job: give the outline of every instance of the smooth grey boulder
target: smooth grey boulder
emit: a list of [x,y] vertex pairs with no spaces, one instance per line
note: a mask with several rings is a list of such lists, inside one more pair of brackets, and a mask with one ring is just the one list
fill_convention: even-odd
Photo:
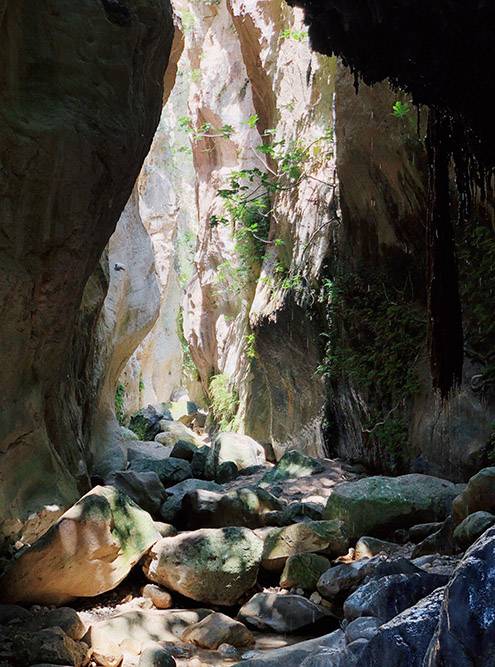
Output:
[[275,510],[280,510],[284,507],[284,503],[264,489],[255,487],[247,487],[233,490],[229,492],[217,492],[201,488],[188,492],[184,497],[182,504],[185,521],[188,528],[192,529],[201,527],[218,528],[228,526],[244,526],[250,528],[257,528],[267,525],[266,515]]
[[396,477],[375,476],[342,483],[336,486],[329,498],[324,513],[324,519],[340,519],[347,525],[350,535],[356,539],[363,535],[377,534],[398,527],[405,527],[422,522],[445,520],[451,509],[452,503],[459,491],[459,486],[449,481],[427,475],[417,474],[410,474]]
[[211,447],[207,453],[207,457],[204,474],[207,479],[215,479],[219,468],[222,464],[228,461],[235,463],[239,471],[254,465],[264,464],[266,460],[265,452],[262,446],[253,439],[248,436],[231,432],[222,432],[217,435]]
[[187,461],[180,459],[170,457],[163,460],[141,459],[131,462],[130,469],[136,472],[155,472],[158,476],[161,482],[166,488],[192,477],[192,473],[191,464]]
[[242,606],[238,614],[240,620],[260,630],[270,629],[280,633],[293,632],[307,626],[312,625],[327,615],[324,609],[301,595],[291,594],[265,593],[265,592],[255,594],[247,603]]
[[357,542],[355,548],[355,559],[368,558],[382,554],[382,553],[391,556],[397,553],[401,549],[401,545],[396,543],[383,540],[368,536],[362,536]]
[[465,549],[475,542],[486,530],[495,524],[495,515],[484,511],[479,511],[467,516],[455,529],[453,535],[454,541],[460,548]]
[[495,652],[495,528],[489,528],[468,550],[456,569],[446,588],[437,628],[425,661],[425,667],[493,667]]
[[382,577],[394,574],[412,574],[422,572],[419,568],[406,559],[402,558],[390,559],[384,556],[376,556],[369,559],[364,559],[350,563],[343,563],[327,570],[320,578],[317,585],[317,589],[324,598],[331,600],[350,594],[354,590],[365,580],[372,578],[378,579]]
[[349,623],[345,628],[345,637],[348,644],[360,639],[371,640],[376,635],[381,624],[380,620],[374,617],[359,617]]
[[488,467],[483,469],[469,479],[468,483],[463,491],[455,500],[453,507],[453,518],[456,525],[469,515],[479,511],[495,512],[495,467]]
[[181,510],[184,497],[187,493],[200,489],[222,492],[222,487],[214,482],[210,481],[195,479],[187,479],[166,489],[166,496],[160,510],[160,515],[163,521],[174,524],[180,520],[179,514]]
[[[437,624],[443,597],[443,589],[441,588],[432,593],[385,624],[381,626],[360,655],[359,667],[375,667],[383,665],[389,667],[423,667],[423,661]],[[451,663],[444,663],[444,667],[451,667]]]
[[125,493],[140,507],[154,516],[158,514],[160,509],[161,504],[165,496],[166,491],[157,474],[151,471],[147,472],[137,472],[133,470],[127,470],[114,473],[112,480],[113,485]]
[[236,664],[234,667],[300,667],[303,660],[310,655],[320,652],[322,648],[327,648],[341,651],[346,647],[344,632],[339,629],[329,634],[313,639],[297,643],[283,648],[266,651],[253,651],[249,653],[249,658],[244,654],[242,662]]
[[138,667],[176,667],[176,661],[165,649],[158,645],[156,646],[150,646],[144,649],[140,656],[139,660]]
[[293,478],[298,478],[322,472],[325,470],[324,466],[316,459],[295,450],[289,450],[283,455],[274,468],[265,473],[259,483],[261,486],[267,486]]
[[432,522],[428,523],[418,524],[409,528],[409,538],[413,543],[418,543],[422,541],[438,531],[442,526],[442,522]]
[[138,460],[147,460],[151,459],[160,460],[168,459],[172,448],[160,444],[154,441],[130,441],[125,443],[129,465]]
[[378,579],[374,579],[364,584],[348,597],[344,604],[344,614],[346,618],[353,619],[362,616],[373,616],[380,619],[384,624],[406,609],[411,607],[434,590],[446,584],[448,580],[447,576],[425,573],[391,575]]

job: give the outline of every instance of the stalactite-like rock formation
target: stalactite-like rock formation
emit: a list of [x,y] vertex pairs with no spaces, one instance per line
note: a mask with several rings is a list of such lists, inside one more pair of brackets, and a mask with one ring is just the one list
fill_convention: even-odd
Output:
[[82,389],[84,378],[77,377],[92,346],[88,339],[106,286],[103,273],[93,278],[81,314],[77,316],[85,287],[131,191],[158,122],[163,96],[163,77],[173,34],[170,4],[159,0],[137,0],[133,3],[59,0],[33,3],[4,0],[0,4],[0,143],[1,149],[0,268],[0,317],[2,322],[0,348],[0,518],[3,534],[15,531],[28,513],[46,503],[54,505],[73,501],[86,486],[85,446],[80,405],[88,407],[92,397]]

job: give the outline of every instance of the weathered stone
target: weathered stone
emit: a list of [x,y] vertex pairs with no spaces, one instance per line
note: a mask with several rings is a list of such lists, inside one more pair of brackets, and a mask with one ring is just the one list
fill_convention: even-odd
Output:
[[170,456],[173,457],[183,459],[191,462],[193,458],[195,452],[198,448],[197,444],[189,441],[183,440],[179,440],[173,445]]
[[229,526],[244,526],[250,528],[257,528],[265,525],[265,516],[272,511],[283,509],[284,503],[264,489],[254,487],[236,489],[226,493],[221,493],[203,489],[199,489],[189,492],[185,495],[182,503],[183,513],[188,527],[192,529],[202,527],[215,528]]
[[83,667],[87,664],[88,646],[83,642],[77,642],[72,639],[59,627],[55,627],[34,631],[8,629],[6,635],[2,636],[0,631],[0,642],[2,649],[2,654],[6,649],[13,661],[6,664],[25,665],[31,665],[42,663],[46,663],[58,665],[70,665],[74,667]]
[[285,527],[276,529],[270,532],[265,539],[262,564],[265,569],[278,571],[282,570],[288,557],[300,553],[308,553],[321,552],[334,557],[345,554],[348,548],[349,543],[344,524],[340,521],[314,521],[316,522],[300,523]]
[[347,643],[351,643],[359,639],[364,639],[369,640],[376,635],[381,624],[380,620],[374,617],[359,617],[349,623],[345,628],[345,635]]
[[313,639],[297,643],[283,648],[266,651],[253,652],[254,655],[235,665],[235,667],[281,667],[300,667],[302,661],[311,654],[319,652],[323,647],[332,648],[339,651],[345,649],[345,637],[342,630],[337,630],[329,634]]
[[410,474],[394,478],[381,476],[365,478],[355,481],[338,484],[329,499],[323,515],[327,519],[339,519],[345,522],[351,535],[356,538],[372,533],[425,521],[441,521],[449,514],[453,500],[458,492],[458,487],[451,482],[427,475]]
[[203,443],[193,431],[180,422],[164,420],[160,421],[160,431],[155,437],[155,441],[165,446],[174,446],[178,441],[186,442],[200,447]]
[[443,595],[443,588],[433,592],[413,606],[404,611],[378,629],[360,656],[359,667],[374,667],[378,665],[404,667],[423,667],[425,655],[437,624]]
[[227,483],[236,479],[239,475],[239,471],[235,462],[229,461],[225,461],[219,465],[216,471],[215,480],[220,484]]
[[495,515],[488,512],[479,511],[467,516],[455,529],[453,535],[454,540],[462,549],[466,549],[472,544],[489,528],[495,524]]
[[495,653],[495,528],[491,527],[468,550],[456,569],[446,588],[440,614],[439,622],[424,662],[424,667],[491,667]]
[[153,441],[161,429],[161,421],[166,417],[171,419],[171,415],[165,408],[157,409],[150,405],[145,408],[141,409],[138,413],[131,418],[129,426],[131,430],[135,432],[140,440],[147,441]]
[[96,487],[82,498],[69,510],[31,547],[22,554],[1,580],[2,592],[6,601],[62,604],[76,597],[91,597],[112,589],[122,581],[131,569],[157,540],[158,535],[150,515],[135,505],[126,495],[111,487]]
[[442,526],[442,522],[435,522],[431,523],[420,524],[413,526],[409,529],[408,534],[410,540],[415,543],[421,542],[430,536],[438,531]]
[[392,555],[398,552],[401,548],[401,546],[395,543],[386,541],[371,537],[363,536],[357,542],[355,548],[355,558],[360,559],[365,557],[370,558],[382,553],[388,555]]
[[135,653],[139,653],[142,649],[159,638],[160,641],[177,643],[183,631],[190,625],[197,623],[211,613],[209,610],[202,609],[190,610],[175,610],[168,610],[128,611],[95,623],[90,627],[85,639],[95,651],[105,654],[109,644],[119,650],[130,650]]
[[256,593],[249,601],[242,606],[238,614],[239,618],[249,624],[261,630],[271,629],[278,633],[292,632],[315,623],[325,617],[324,607],[320,607],[301,595],[289,594],[265,593]]
[[454,524],[452,517],[448,516],[446,520],[441,525],[439,530],[431,534],[413,548],[412,557],[415,558],[429,554],[444,554],[449,555],[457,552],[457,547],[454,542],[453,536]]
[[350,563],[343,563],[329,569],[320,577],[317,587],[321,595],[328,600],[348,595],[360,585],[365,579],[373,578],[378,579],[382,577],[394,574],[410,574],[421,573],[420,569],[404,558],[389,559],[384,556],[376,556],[370,559],[364,559]]
[[459,523],[470,514],[480,511],[483,511],[495,513],[495,467],[489,467],[483,469],[471,478],[463,492],[456,498],[453,504],[452,511],[455,524]]
[[330,561],[323,556],[311,553],[303,553],[290,556],[287,560],[280,579],[280,586],[286,588],[299,587],[307,591],[314,591],[319,580],[322,574],[330,568]]
[[373,616],[380,619],[382,623],[385,623],[407,608],[411,607],[434,590],[446,584],[449,577],[425,573],[418,573],[414,574],[397,574],[371,580],[364,584],[348,597],[344,604],[344,613],[347,618],[352,619],[362,616]]
[[245,528],[230,527],[219,529],[204,529],[181,534],[175,537],[162,539],[154,545],[145,563],[144,572],[148,579],[195,600],[228,606],[236,603],[255,583],[263,549],[263,543],[253,532]]
[[179,520],[179,515],[184,497],[188,493],[198,489],[202,489],[214,492],[222,492],[222,487],[214,482],[195,479],[187,479],[167,489],[167,496],[162,505],[160,511],[161,517],[166,521],[174,523]]
[[154,525],[161,537],[169,537],[177,535],[177,529],[171,524],[158,521],[154,521]]
[[192,477],[192,473],[191,464],[187,461],[170,457],[164,460],[142,459],[131,463],[130,470],[138,472],[153,472],[157,474],[161,482],[165,487],[169,487],[180,482]]
[[149,598],[153,604],[157,609],[167,609],[171,608],[173,603],[172,598],[169,592],[154,584],[146,584],[142,590],[142,596],[145,598]]
[[280,521],[280,525],[291,525],[291,524],[303,521],[318,521],[322,519],[322,517],[324,506],[311,502],[292,502],[281,512]]
[[192,471],[194,478],[201,478],[205,477],[205,473],[210,447],[205,445],[206,446],[198,447],[194,454],[191,463]]
[[27,620],[31,618],[31,613],[24,608],[20,606],[16,605],[4,604],[0,604],[0,626],[9,624],[12,621],[16,621]]
[[205,476],[209,479],[215,479],[220,465],[228,461],[234,462],[239,470],[255,465],[263,464],[265,461],[265,453],[263,447],[254,440],[248,436],[236,433],[226,432],[218,434],[213,443],[208,453],[205,469]]
[[30,619],[22,623],[22,627],[23,631],[34,632],[45,629],[59,627],[67,636],[76,641],[81,640],[86,632],[86,627],[77,613],[74,609],[67,607],[62,607],[53,609],[44,609],[34,612]]
[[139,660],[138,667],[176,667],[176,662],[175,660],[166,649],[162,648],[159,644],[155,646],[150,646],[144,649],[140,656]]
[[117,472],[113,475],[112,484],[126,494],[140,507],[154,516],[158,514],[161,505],[166,494],[166,491],[157,474],[151,471],[147,472],[137,472],[134,470],[125,470],[127,471]]
[[268,485],[294,478],[298,478],[310,475],[324,471],[324,466],[318,460],[301,453],[295,450],[291,450],[286,452],[278,462],[275,467],[267,472],[260,481],[260,485]]
[[232,619],[224,614],[214,612],[198,623],[190,626],[182,633],[181,639],[186,642],[190,642],[204,648],[215,650],[219,648],[221,644],[227,644],[237,647],[243,648],[248,647],[254,644],[254,637],[250,631],[241,623]]
[[171,453],[172,449],[171,447],[166,447],[154,441],[147,442],[145,441],[135,441],[126,443],[127,456],[130,464],[140,459],[150,460],[149,459],[161,460],[168,459]]

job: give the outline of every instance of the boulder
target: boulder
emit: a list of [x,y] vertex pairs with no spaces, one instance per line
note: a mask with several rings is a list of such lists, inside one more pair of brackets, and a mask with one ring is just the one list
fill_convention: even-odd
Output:
[[489,528],[495,524],[495,515],[488,512],[479,511],[467,516],[455,529],[453,533],[453,537],[456,544],[462,549],[466,549],[472,544]]
[[82,639],[86,632],[86,627],[79,615],[74,609],[67,607],[58,607],[60,608],[48,609],[44,608],[32,613],[29,619],[22,623],[22,631],[32,632],[57,627],[63,630],[64,633],[73,640],[78,641]]
[[381,624],[380,620],[374,617],[359,617],[349,623],[345,628],[345,635],[347,643],[351,643],[359,639],[365,639],[369,641],[376,635]]
[[137,472],[153,472],[157,474],[161,483],[167,488],[184,480],[192,477],[192,470],[189,462],[182,459],[172,458],[170,457],[164,460],[144,459],[140,459],[130,464],[130,470]]
[[316,459],[295,450],[288,450],[282,457],[275,466],[264,475],[260,481],[261,485],[266,486],[293,478],[298,478],[322,472],[325,470],[324,466]]
[[217,470],[222,463],[229,461],[235,463],[238,470],[242,470],[251,466],[265,463],[265,453],[263,447],[253,439],[248,436],[230,432],[218,433],[213,444],[208,453],[205,470],[205,476],[209,479],[215,479],[217,474]]
[[177,532],[176,528],[171,524],[158,521],[154,521],[154,525],[161,537],[165,537],[176,536]]
[[424,540],[440,530],[442,526],[442,522],[431,522],[429,523],[419,524],[411,527],[408,532],[408,536],[410,540],[414,543],[418,543]]
[[160,420],[160,432],[154,437],[155,441],[165,446],[174,446],[178,441],[187,442],[198,447],[203,445],[203,443],[199,437],[190,429],[181,422],[176,421]]
[[173,447],[166,447],[154,441],[146,442],[144,441],[126,442],[127,456],[130,465],[137,460],[143,459],[150,460],[148,459],[162,460],[167,459],[170,455]]
[[236,479],[239,475],[239,471],[235,462],[229,461],[225,461],[218,466],[216,471],[215,480],[220,484],[224,484],[232,481]]
[[222,491],[222,487],[214,482],[204,480],[192,479],[187,479],[166,489],[166,497],[160,509],[160,515],[164,520],[173,524],[179,520],[178,514],[181,510],[184,497],[187,493],[200,489],[220,492]]
[[444,554],[449,555],[455,553],[458,549],[453,539],[454,523],[450,514],[445,521],[440,524],[440,529],[430,535],[414,547],[412,554],[413,559],[426,555],[433,554]]
[[172,598],[169,592],[154,584],[146,584],[142,590],[142,597],[150,599],[154,606],[158,609],[167,609],[171,608],[173,603]]
[[34,665],[38,664],[65,665],[70,665],[74,667],[83,667],[88,664],[89,650],[87,644],[73,640],[59,626],[35,631],[30,631],[22,629],[8,628],[0,628],[0,658],[6,661],[1,665]]
[[205,445],[199,448],[194,452],[191,464],[193,476],[195,478],[204,478],[205,474],[209,451],[210,451],[210,447]]
[[312,625],[326,616],[324,608],[317,605],[301,595],[263,592],[256,594],[246,603],[242,606],[238,614],[238,618],[250,625],[260,630],[270,629],[280,633],[293,632],[307,626]]
[[446,588],[440,614],[439,622],[424,663],[425,667],[490,667],[494,665],[495,645],[495,528],[490,528],[471,546],[460,562]]
[[359,586],[364,580],[372,578],[378,579],[382,577],[394,574],[408,574],[421,573],[421,570],[405,558],[389,559],[382,555],[367,559],[363,559],[353,562],[340,564],[325,571],[321,576],[317,584],[318,591],[326,600],[333,600],[347,596]]
[[318,521],[322,519],[322,517],[324,506],[313,502],[292,502],[281,512],[280,519],[280,525],[289,525],[304,521]]
[[142,409],[130,419],[129,428],[138,436],[139,440],[146,441],[153,441],[155,437],[161,430],[160,423],[165,417],[171,419],[171,415],[165,408],[161,409],[157,409],[150,405]]
[[197,444],[184,440],[179,440],[173,445],[170,456],[186,460],[190,462],[192,461],[194,454],[198,448]]
[[319,580],[322,574],[330,568],[330,561],[323,556],[312,553],[303,553],[290,556],[287,560],[280,579],[280,586],[283,588],[300,588],[306,591],[314,591]]
[[434,590],[446,584],[449,578],[445,576],[423,572],[414,574],[397,574],[371,580],[364,584],[348,597],[344,604],[344,613],[346,618],[352,619],[362,616],[373,616],[385,623],[406,609],[411,607]]
[[189,492],[184,496],[182,507],[187,526],[192,529],[202,527],[209,527],[244,526],[250,528],[257,528],[266,525],[265,516],[275,510],[279,510],[284,507],[284,503],[264,489],[254,487],[236,489],[226,493],[221,493],[203,489],[198,489]]
[[485,511],[495,513],[495,467],[488,467],[483,469],[471,478],[463,491],[454,501],[452,510],[454,522],[457,525],[470,514],[480,511]]
[[370,558],[380,554],[393,555],[401,550],[401,545],[394,543],[367,536],[362,536],[357,542],[355,548],[355,559]]
[[307,553],[322,552],[332,557],[336,557],[345,554],[348,549],[349,543],[344,524],[339,521],[315,521],[306,523],[300,523],[270,531],[265,540],[262,565],[266,570],[282,571],[288,557],[301,553]]
[[[423,667],[425,655],[437,624],[443,595],[443,588],[435,591],[379,628],[360,655],[359,667],[377,667],[378,665],[400,667]],[[444,663],[445,667],[452,667],[453,663]]]
[[180,534],[175,537],[165,538],[156,543],[149,553],[144,566],[144,573],[150,581],[160,584],[193,600],[228,606],[236,603],[255,584],[264,544],[252,531],[246,528],[230,527],[218,529],[204,529]]
[[149,514],[140,508],[127,496],[113,487],[95,487],[71,508],[32,546],[22,553],[0,580],[4,600],[8,602],[62,604],[76,597],[93,597],[116,587],[159,537]]
[[165,649],[158,644],[157,645],[148,647],[144,649],[139,658],[138,667],[176,667],[176,662],[172,655]]
[[141,508],[153,515],[157,515],[166,494],[166,491],[157,474],[151,471],[147,472],[137,472],[133,470],[125,470],[127,471],[116,472],[112,477],[112,484],[127,495]]
[[185,642],[190,642],[200,647],[213,650],[217,650],[221,644],[228,644],[235,647],[243,648],[252,646],[255,641],[254,637],[250,631],[242,623],[231,618],[221,613],[213,613],[198,623],[190,626],[182,633],[181,639]]
[[97,622],[90,627],[86,635],[85,639],[94,651],[99,652],[105,655],[110,645],[116,649],[138,653],[144,648],[157,640],[165,642],[177,642],[185,629],[190,625],[196,624],[212,612],[206,609],[186,610],[175,610],[137,610],[124,612]]
[[322,648],[331,648],[337,650],[343,650],[345,647],[345,637],[342,630],[336,630],[333,632],[323,636],[280,648],[267,651],[253,651],[250,657],[242,656],[246,659],[237,664],[233,667],[299,667],[304,659],[312,654],[320,652]]
[[427,475],[417,474],[410,474],[393,478],[382,476],[369,477],[337,485],[328,500],[324,513],[324,518],[343,520],[352,536],[356,539],[363,535],[376,534],[398,527],[402,527],[421,522],[444,520],[449,513],[454,499],[458,493],[459,487],[451,482]]

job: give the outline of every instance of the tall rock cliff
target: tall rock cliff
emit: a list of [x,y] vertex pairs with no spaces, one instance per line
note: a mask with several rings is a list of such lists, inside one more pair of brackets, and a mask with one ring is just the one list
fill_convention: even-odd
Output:
[[0,302],[1,306],[0,443],[0,508],[3,534],[15,531],[31,510],[72,502],[86,486],[86,442],[82,427],[91,395],[79,373],[92,344],[88,339],[104,294],[106,278],[103,272],[93,277],[82,311],[78,314],[84,290],[130,194],[157,124],[162,104],[163,78],[173,33],[170,5],[160,0],[138,0],[132,3],[83,0],[75,5],[66,0],[32,3],[4,0],[0,3],[1,59],[1,123]]

